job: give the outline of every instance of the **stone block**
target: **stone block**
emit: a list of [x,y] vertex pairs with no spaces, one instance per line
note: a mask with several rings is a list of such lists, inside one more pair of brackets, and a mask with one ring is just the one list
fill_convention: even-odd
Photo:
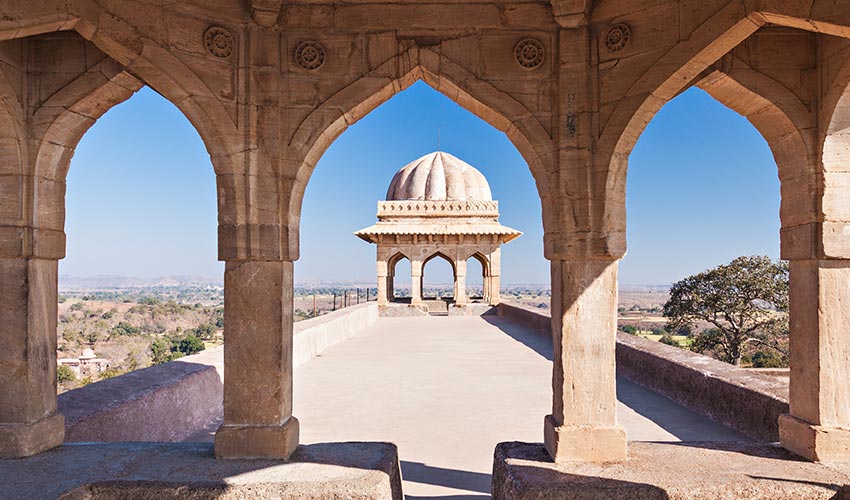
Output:
[[598,500],[659,500],[678,499],[701,500],[831,500],[846,499],[850,480],[845,471],[801,461],[788,451],[773,445],[758,443],[673,442],[669,443],[637,442],[630,444],[629,460],[616,463],[553,463],[541,444],[510,442],[497,445],[494,458],[492,492],[494,500],[560,500],[565,499]]
[[545,417],[544,428],[544,445],[550,456],[557,463],[574,461],[589,462],[608,462],[626,460],[626,437],[625,430],[621,427],[564,426],[558,426],[551,415]]
[[850,429],[832,428],[810,424],[789,414],[780,415],[779,423],[780,441],[783,447],[809,460],[830,463],[845,463],[850,462]]
[[400,471],[396,446],[388,443],[351,442],[319,444],[299,447],[289,461],[261,459],[257,460],[216,460],[210,443],[86,443],[66,445],[31,458],[0,461],[0,498],[25,498],[29,500],[65,499],[114,500],[133,498],[139,500],[180,498],[234,500],[254,499],[309,500],[343,499],[358,500],[403,500]]
[[24,424],[0,424],[0,458],[15,458],[28,457],[56,447],[62,444],[64,437],[64,416],[54,414],[37,421]]
[[288,459],[298,446],[299,440],[299,421],[294,417],[289,417],[285,423],[278,425],[253,425],[223,424],[215,434],[215,452],[217,458],[237,459],[242,458],[261,458]]

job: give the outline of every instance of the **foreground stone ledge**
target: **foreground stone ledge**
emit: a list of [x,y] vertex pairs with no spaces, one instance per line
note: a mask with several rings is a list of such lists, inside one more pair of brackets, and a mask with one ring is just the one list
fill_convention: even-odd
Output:
[[667,443],[629,442],[629,460],[622,462],[597,464],[576,462],[554,464],[542,444],[508,442],[497,445],[494,458],[492,491],[494,500],[524,499],[545,500],[563,499],[648,500],[675,499],[736,500],[740,499],[785,500],[850,499],[850,476],[848,470],[806,462],[778,446],[756,443],[674,442]]
[[75,500],[79,499],[96,500],[186,498],[205,499],[275,499],[316,500],[333,498],[361,500],[403,500],[396,445],[388,443],[364,443],[352,442],[307,445],[299,447],[289,461],[263,460],[216,460],[210,443],[91,443],[69,444],[30,458],[13,460],[0,460],[0,498],[38,500],[54,499]]

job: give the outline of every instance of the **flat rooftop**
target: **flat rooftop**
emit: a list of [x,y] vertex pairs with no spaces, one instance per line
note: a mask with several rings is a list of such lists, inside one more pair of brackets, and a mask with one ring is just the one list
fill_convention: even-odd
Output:
[[[302,444],[342,441],[389,441],[398,445],[406,499],[442,498],[459,500],[489,498],[494,449],[500,441],[542,442],[543,417],[551,411],[552,341],[496,316],[476,317],[417,317],[383,318],[350,339],[329,348],[295,370],[294,415],[300,420]],[[633,441],[749,441],[747,437],[693,412],[652,391],[621,378],[617,382],[619,420]],[[212,441],[211,431],[189,439]]]

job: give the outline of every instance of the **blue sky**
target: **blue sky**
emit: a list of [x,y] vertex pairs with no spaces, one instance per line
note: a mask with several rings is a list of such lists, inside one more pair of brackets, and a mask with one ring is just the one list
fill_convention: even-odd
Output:
[[[144,277],[171,275],[221,276],[223,265],[216,261],[216,210],[214,178],[208,155],[196,131],[175,107],[147,87],[103,116],[80,141],[68,177],[66,232],[68,236],[67,257],[60,264],[60,273],[82,276],[107,274]],[[666,284],[747,253],[778,256],[779,186],[775,164],[764,140],[748,122],[701,91],[692,88],[666,105],[649,125],[631,155],[627,195],[629,252],[621,263],[620,280],[626,284]],[[539,198],[526,163],[506,136],[421,82],[392,98],[341,135],[322,157],[307,188],[302,214],[301,258],[296,265],[297,281],[375,281],[375,248],[353,236],[351,232],[374,223],[377,200],[384,199],[391,176],[405,164],[436,149],[439,126],[441,149],[457,156],[483,171],[500,206],[502,223],[525,232],[522,237],[503,247],[502,283],[549,283],[549,266],[542,254],[542,228]],[[434,259],[426,268],[426,284],[446,283],[452,276],[447,263]],[[470,260],[470,277],[480,272],[480,266]],[[410,272],[404,262],[396,272],[401,277]]]

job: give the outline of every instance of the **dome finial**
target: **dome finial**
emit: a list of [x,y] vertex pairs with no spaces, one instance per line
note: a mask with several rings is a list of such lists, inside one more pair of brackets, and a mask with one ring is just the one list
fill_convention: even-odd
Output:
[[437,152],[440,152],[440,126],[438,123],[437,128]]

